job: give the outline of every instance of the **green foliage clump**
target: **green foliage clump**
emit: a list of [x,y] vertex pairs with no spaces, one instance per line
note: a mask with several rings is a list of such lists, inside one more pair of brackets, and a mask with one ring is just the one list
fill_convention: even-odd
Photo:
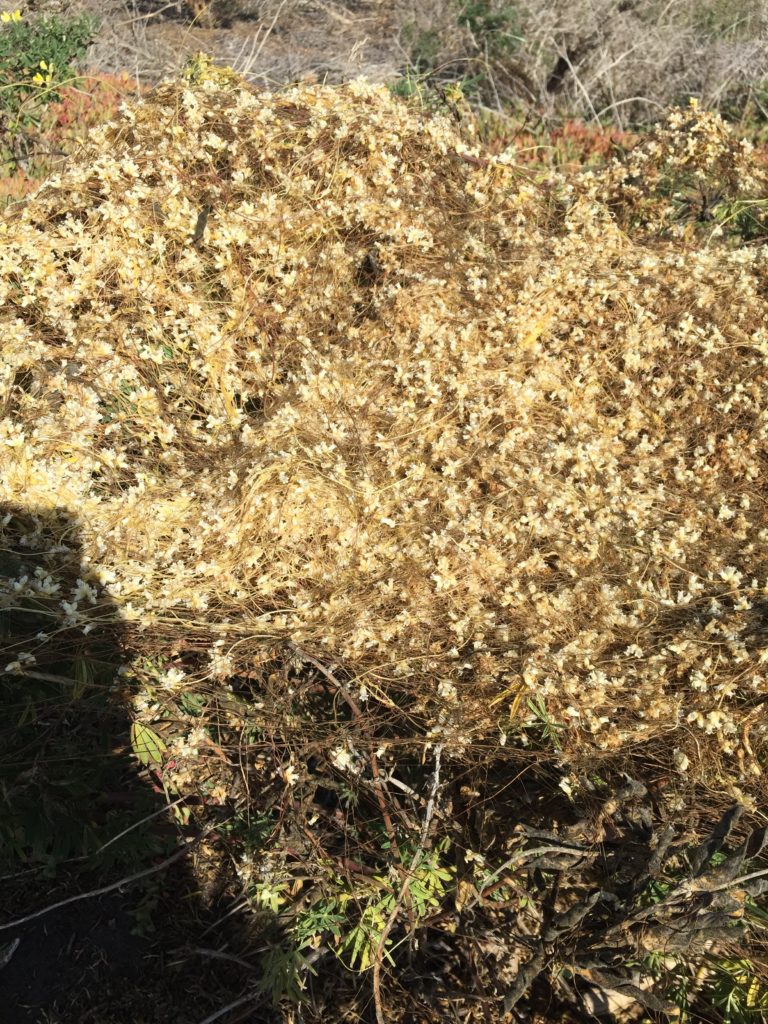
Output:
[[4,16],[0,25],[0,124],[3,140],[0,144],[0,163],[10,166],[11,170],[23,163],[28,154],[28,135],[39,127],[42,117],[49,104],[61,99],[61,88],[75,76],[75,67],[82,59],[98,28],[98,22],[92,15],[84,13],[74,17],[40,16],[28,21],[17,11]]
[[417,19],[406,22],[402,27],[403,39],[409,59],[409,65],[403,77],[393,86],[396,94],[408,97],[413,95],[414,76],[432,84],[459,83],[466,96],[480,99],[486,91],[493,91],[494,81],[504,65],[520,48],[523,40],[519,13],[515,5],[502,0],[450,0],[447,19],[442,23],[424,22]]
[[0,80],[3,86],[0,102],[4,110],[13,110],[25,96],[44,85],[48,100],[58,99],[60,86],[73,75],[75,66],[83,57],[98,28],[98,22],[92,15],[83,13],[74,17],[41,16],[29,21],[11,16],[10,20],[3,23],[0,33]]
[[468,28],[480,45],[499,54],[515,52],[519,47],[521,42],[519,14],[515,6],[504,2],[500,4],[492,0],[468,0],[462,3],[457,19],[457,23]]

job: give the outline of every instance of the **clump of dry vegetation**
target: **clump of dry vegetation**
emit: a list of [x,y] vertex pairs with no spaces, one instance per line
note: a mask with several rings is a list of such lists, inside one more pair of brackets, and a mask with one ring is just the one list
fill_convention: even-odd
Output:
[[[41,537],[54,509],[68,508],[78,518],[83,576],[65,586],[54,570],[9,579],[3,601],[48,608],[55,627],[12,649],[2,667],[12,677],[46,669],[61,629],[87,633],[116,607],[128,652],[120,683],[132,689],[135,751],[173,794],[196,788],[206,804],[234,807],[227,848],[267,927],[277,929],[264,984],[276,995],[323,1002],[312,964],[330,955],[353,971],[371,967],[376,1007],[414,997],[425,1020],[450,1004],[460,963],[481,1005],[517,1005],[540,974],[561,978],[564,965],[615,989],[618,977],[593,972],[649,951],[648,888],[668,862],[675,880],[661,900],[668,921],[688,914],[697,950],[743,916],[752,891],[685,902],[692,892],[728,890],[710,862],[738,820],[733,814],[710,846],[696,847],[696,826],[674,833],[701,796],[756,811],[766,766],[768,530],[765,513],[767,342],[765,247],[745,243],[733,203],[757,216],[766,195],[766,171],[713,114],[674,110],[663,131],[606,170],[536,179],[518,166],[514,150],[484,155],[444,117],[423,114],[366,81],[261,92],[204,60],[94,132],[76,160],[0,223],[0,502],[34,510]],[[35,527],[8,512],[3,546],[35,548]],[[652,800],[644,783],[616,788],[616,772],[644,762],[655,781]],[[730,859],[732,880],[763,848],[747,831]],[[420,947],[426,964],[449,960],[455,973],[429,983],[412,962]],[[716,179],[725,195],[702,213],[689,196]],[[594,858],[606,838],[623,838],[629,861]],[[526,773],[527,821],[508,792],[517,771]],[[571,896],[538,882],[568,868]],[[483,965],[462,946],[464,933],[480,937]],[[655,950],[681,948],[659,931]],[[539,879],[526,896],[520,869]],[[622,986],[641,992],[628,966]]]

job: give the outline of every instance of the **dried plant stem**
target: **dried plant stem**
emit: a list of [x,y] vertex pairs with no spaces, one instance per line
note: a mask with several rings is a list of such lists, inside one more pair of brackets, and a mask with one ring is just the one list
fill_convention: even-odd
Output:
[[326,666],[290,641],[288,645],[295,655],[313,666],[336,688],[350,708],[355,719],[362,733],[368,737],[371,742],[371,748],[369,757],[374,784],[374,790],[390,844],[402,864],[402,859],[396,839],[396,835],[387,803],[383,797],[386,791],[386,782],[381,775],[374,747],[375,742],[359,706],[344,685]]
[[249,993],[231,1002],[208,1016],[198,1024],[212,1024],[223,1017],[231,1011],[250,1002],[252,1002],[259,998],[259,993]]
[[411,876],[418,866],[424,853],[434,813],[436,798],[440,783],[441,760],[443,745],[439,743],[435,748],[435,761],[429,798],[423,821],[419,844],[410,864],[407,875],[401,887],[398,897],[384,926],[376,950],[373,963],[373,991],[377,1024],[386,1024],[381,993],[381,973],[386,942],[405,899]]

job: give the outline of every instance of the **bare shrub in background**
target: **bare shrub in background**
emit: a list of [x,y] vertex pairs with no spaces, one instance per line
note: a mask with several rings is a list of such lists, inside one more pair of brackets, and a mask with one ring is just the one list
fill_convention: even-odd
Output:
[[615,120],[618,124],[654,120],[664,108],[696,95],[706,105],[734,114],[750,104],[758,111],[764,111],[768,70],[768,10],[763,0],[732,2],[684,0],[662,2],[599,0],[553,0],[428,0],[423,4],[401,6],[407,53],[416,72],[428,64],[439,76],[479,78],[477,83],[484,103],[520,102],[543,113]]
[[210,4],[164,3],[158,0],[139,4],[128,0],[117,0],[103,16],[101,35],[90,51],[90,66],[95,70],[111,73],[125,68],[142,81],[156,82],[164,76],[179,73],[185,61],[201,49],[228,67],[233,67],[255,84],[269,88],[304,78],[341,82],[361,74],[373,80],[384,81],[398,77],[398,64],[395,55],[395,11],[391,5],[381,5],[372,0],[351,5],[295,0],[217,0]]
[[618,121],[655,119],[659,110],[697,95],[705,105],[726,108],[743,106],[747,98],[765,89],[768,70],[768,11],[763,0],[657,2],[594,0],[588,3],[522,1],[526,38],[526,56],[539,86],[541,99],[553,107],[569,109],[586,117],[610,117]]

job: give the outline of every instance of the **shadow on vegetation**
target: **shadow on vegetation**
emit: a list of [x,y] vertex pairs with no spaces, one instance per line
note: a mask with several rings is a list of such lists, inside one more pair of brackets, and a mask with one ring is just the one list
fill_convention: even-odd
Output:
[[[220,927],[197,941],[223,914],[221,907],[204,906],[189,867],[193,837],[173,824],[160,774],[149,780],[132,754],[127,685],[118,670],[126,655],[119,615],[81,559],[78,522],[67,510],[28,510],[0,504],[0,933],[0,1024],[115,1024],[162,1021],[195,1024],[244,990],[243,969],[203,948],[226,944]],[[73,604],[78,600],[86,615],[78,622]]]

